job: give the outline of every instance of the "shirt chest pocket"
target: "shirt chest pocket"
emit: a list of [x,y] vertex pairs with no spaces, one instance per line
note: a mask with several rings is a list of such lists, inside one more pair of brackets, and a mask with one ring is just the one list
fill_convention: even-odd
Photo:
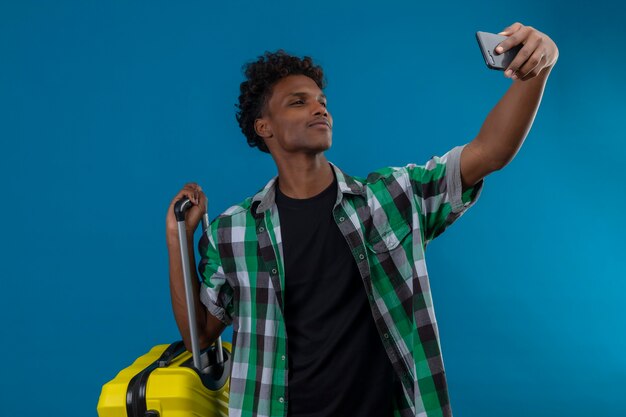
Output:
[[412,229],[409,224],[402,222],[380,228],[370,234],[372,238],[367,240],[366,245],[369,256],[369,263],[372,283],[375,292],[387,293],[391,284],[398,300],[398,304],[409,305],[408,300],[412,296],[411,285],[413,274],[411,243],[411,233]]
[[411,231],[411,227],[406,222],[402,221],[392,225],[386,223],[377,227],[373,227],[368,236],[366,243],[366,247],[373,252],[379,254],[392,251],[400,246],[400,245],[407,237]]

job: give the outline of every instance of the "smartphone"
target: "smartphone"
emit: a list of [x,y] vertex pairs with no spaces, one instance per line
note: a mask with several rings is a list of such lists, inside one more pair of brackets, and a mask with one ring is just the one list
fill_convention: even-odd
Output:
[[508,37],[492,33],[479,31],[475,34],[484,59],[488,68],[496,70],[505,70],[513,60],[523,45],[518,45],[506,51],[502,54],[497,54],[494,49],[503,41]]

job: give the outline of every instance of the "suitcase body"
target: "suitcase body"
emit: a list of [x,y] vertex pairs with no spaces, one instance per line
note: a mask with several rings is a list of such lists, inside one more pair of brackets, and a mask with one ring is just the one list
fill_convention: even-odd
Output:
[[[193,366],[191,353],[187,352],[180,341],[171,345],[157,345],[147,353],[137,358],[133,364],[119,372],[115,378],[103,386],[97,408],[99,417],[188,417],[192,416],[205,417],[228,417],[229,384],[231,343],[223,342],[224,364],[221,372],[217,369],[205,374],[198,372]],[[206,351],[210,363],[215,363],[215,346]]]

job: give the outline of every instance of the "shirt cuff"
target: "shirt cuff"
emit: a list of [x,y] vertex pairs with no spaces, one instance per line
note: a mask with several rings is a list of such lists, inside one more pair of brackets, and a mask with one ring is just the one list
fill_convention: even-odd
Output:
[[462,145],[454,148],[448,152],[446,163],[446,183],[453,213],[457,214],[463,212],[475,204],[481,194],[484,182],[484,178],[463,193],[460,166],[461,152],[466,145]]
[[232,323],[232,319],[223,307],[217,305],[216,302],[211,299],[210,293],[215,292],[203,283],[200,293],[200,298],[201,302],[205,305],[210,314],[216,317],[223,323],[228,326]]

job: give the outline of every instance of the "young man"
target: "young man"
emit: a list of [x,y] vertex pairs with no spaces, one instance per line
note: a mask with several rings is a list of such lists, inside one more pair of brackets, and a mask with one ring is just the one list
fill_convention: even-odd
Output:
[[[225,327],[232,323],[234,327],[229,416],[451,416],[450,405],[424,256],[425,246],[476,202],[486,175],[503,167],[515,156],[532,124],[549,74],[559,55],[554,41],[534,28],[516,23],[501,33],[509,37],[501,44],[502,52],[520,44],[525,44],[505,74],[516,81],[489,114],[476,139],[420,166],[412,164],[399,168],[389,167],[372,172],[365,178],[352,177],[325,159],[324,152],[331,147],[333,120],[327,108],[322,70],[307,57],[300,59],[281,52],[267,53],[246,68],[246,81],[242,83],[237,119],[250,145],[271,154],[279,173],[257,194],[226,210],[211,223],[209,235],[200,242],[202,287],[197,283],[197,295],[206,308],[197,308],[196,315],[203,348],[215,340]],[[178,238],[172,207],[175,201],[186,195],[194,204],[186,220],[189,243],[206,207],[206,198],[198,184],[188,183],[174,198],[167,214],[167,241],[169,250],[171,295],[176,320],[186,345],[190,347]]]

